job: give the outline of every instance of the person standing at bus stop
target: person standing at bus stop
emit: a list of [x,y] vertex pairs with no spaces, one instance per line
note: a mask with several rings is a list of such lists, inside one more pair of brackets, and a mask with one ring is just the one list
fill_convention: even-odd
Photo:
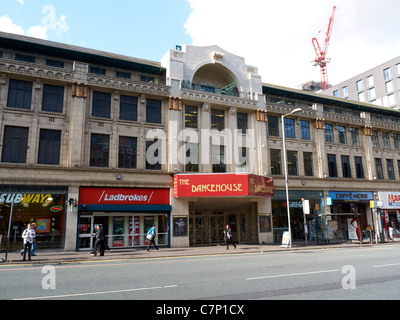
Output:
[[31,250],[32,246],[35,236],[36,236],[35,231],[32,227],[31,224],[28,224],[22,235],[22,237],[24,240],[24,246],[23,261],[27,260],[26,259],[26,254],[28,251],[28,259],[31,260]]

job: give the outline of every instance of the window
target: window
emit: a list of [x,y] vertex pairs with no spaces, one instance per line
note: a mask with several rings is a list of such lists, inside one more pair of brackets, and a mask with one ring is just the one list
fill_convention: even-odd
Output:
[[111,116],[111,94],[109,93],[93,91],[92,115],[93,117],[110,118]]
[[120,114],[119,116],[120,120],[137,121],[138,119],[137,115],[138,111],[138,99],[137,97],[121,95],[120,98]]
[[342,88],[343,95],[341,95],[345,98],[348,97],[348,87],[346,86]]
[[243,147],[239,147],[239,156],[240,172],[248,172],[250,171],[249,164],[250,159],[249,158],[249,148]]
[[363,81],[361,80],[360,80],[356,82],[357,89],[358,91],[362,91],[364,89],[363,85]]
[[279,137],[279,124],[278,117],[274,116],[268,116],[268,132],[269,136],[274,136]]
[[119,71],[116,71],[116,77],[127,79],[131,79],[131,73]]
[[40,129],[39,145],[38,160],[38,164],[59,165],[60,161],[61,134],[61,131],[56,130]]
[[350,157],[348,156],[341,156],[342,166],[342,170],[343,178],[350,178],[352,177],[351,172],[350,161]]
[[325,131],[325,141],[327,142],[331,142],[332,144],[334,140],[333,139],[333,128],[331,124],[326,124],[324,125]]
[[387,80],[391,78],[391,72],[390,68],[385,69],[383,70],[384,74],[384,79]]
[[391,81],[389,81],[385,83],[386,92],[389,93],[393,91],[393,82]]
[[60,68],[64,68],[64,62],[60,60],[48,59],[46,59],[46,65],[48,66]]
[[333,96],[335,97],[339,97],[339,90],[337,90],[333,92]]
[[119,139],[119,149],[118,166],[119,168],[136,169],[137,167],[137,138],[135,137],[128,137],[120,136]]
[[45,111],[61,113],[63,112],[64,96],[64,88],[65,87],[46,84],[44,84],[43,89],[42,110]]
[[109,135],[95,134],[91,134],[90,157],[90,166],[93,167],[108,167],[109,165],[109,153],[110,137]]
[[372,74],[371,76],[367,77],[367,83],[368,87],[374,86],[374,78]]
[[162,159],[161,148],[161,143],[160,143],[158,138],[156,138],[152,141],[150,140],[146,141],[146,169],[151,170],[162,170],[162,165],[160,162],[160,156]]
[[386,162],[388,175],[388,179],[391,180],[395,180],[394,164],[392,159],[387,159]]
[[147,99],[146,102],[146,122],[151,123],[161,124],[162,122],[162,101],[160,100]]
[[33,83],[25,81],[10,79],[9,84],[8,98],[7,105],[8,107],[24,109],[31,110],[32,89]]
[[347,144],[347,141],[346,128],[342,126],[337,126],[338,135],[338,139],[340,144]]
[[301,120],[300,122],[301,130],[301,139],[308,140],[312,139],[311,138],[310,135],[310,128],[309,123],[310,122]]
[[212,145],[212,159],[213,169],[213,173],[224,173],[226,172],[225,153],[225,146],[223,145]]
[[89,73],[91,73],[101,75],[106,75],[106,69],[104,68],[92,66],[89,66]]
[[2,162],[17,163],[26,163],[27,153],[29,128],[8,126],[5,126],[4,131],[3,141],[2,158]]
[[358,128],[350,128],[350,131],[352,140],[352,144],[358,146],[360,145],[359,132]]
[[397,161],[398,166],[398,170],[400,174],[400,160]]
[[396,150],[400,150],[400,136],[399,134],[395,134],[393,135],[394,143],[394,147]]
[[329,177],[338,177],[337,172],[336,155],[332,154],[328,154],[328,163]]
[[281,167],[281,150],[271,149],[270,152],[271,170],[271,174],[274,175],[280,175],[282,174]]
[[378,158],[375,158],[376,173],[377,177],[375,177],[379,180],[383,180],[384,178],[382,163],[382,159]]
[[196,143],[186,143],[185,147],[186,147],[185,169],[186,172],[199,172],[199,145]]
[[382,133],[383,143],[383,148],[387,149],[391,149],[390,138],[389,139],[389,134],[388,132],[384,132]]
[[215,109],[211,109],[211,129],[216,129],[220,131],[224,130],[225,126],[224,121],[224,111],[222,110]]
[[24,62],[35,63],[35,57],[30,55],[22,54],[15,54],[15,60]]
[[364,91],[359,93],[358,94],[358,101],[363,102],[365,102],[365,96]]
[[295,176],[299,175],[298,174],[297,159],[297,151],[287,151],[287,159],[288,171],[288,175]]
[[194,106],[190,106],[189,105],[185,106],[185,127],[188,128],[194,128],[194,129],[198,128],[198,107]]
[[379,140],[378,131],[374,130],[372,132],[372,139],[373,147],[378,148],[379,148]]
[[364,171],[363,166],[362,157],[355,157],[356,176],[359,179],[364,179]]
[[394,105],[395,103],[395,94],[389,94],[387,97],[387,105],[390,106]]
[[368,88],[368,92],[369,100],[373,100],[376,99],[376,92],[374,87],[369,89]]
[[245,135],[248,128],[248,117],[247,113],[239,113],[238,111],[237,116],[237,129],[242,131],[243,135],[244,133]]
[[287,138],[295,138],[295,130],[294,119],[292,119],[284,118],[285,136]]
[[304,170],[305,176],[314,176],[313,169],[313,156],[312,152],[305,152],[303,153],[304,163]]

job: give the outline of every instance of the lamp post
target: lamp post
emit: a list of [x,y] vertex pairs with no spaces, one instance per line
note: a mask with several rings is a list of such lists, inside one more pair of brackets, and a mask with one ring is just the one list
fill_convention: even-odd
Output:
[[284,166],[285,180],[286,194],[287,210],[288,222],[289,242],[289,248],[292,248],[292,238],[291,231],[290,212],[289,197],[288,182],[287,163],[287,159],[285,141],[285,131],[284,118],[297,112],[301,112],[302,110],[301,108],[297,108],[295,109],[289,113],[281,116],[282,126],[282,132],[283,146]]

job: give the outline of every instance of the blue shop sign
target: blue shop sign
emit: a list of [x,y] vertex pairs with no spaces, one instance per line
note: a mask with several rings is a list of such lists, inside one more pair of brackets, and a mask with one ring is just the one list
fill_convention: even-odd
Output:
[[374,192],[361,192],[341,191],[330,191],[329,193],[329,197],[331,197],[333,201],[334,200],[344,200],[357,201],[361,201],[374,200],[373,193]]

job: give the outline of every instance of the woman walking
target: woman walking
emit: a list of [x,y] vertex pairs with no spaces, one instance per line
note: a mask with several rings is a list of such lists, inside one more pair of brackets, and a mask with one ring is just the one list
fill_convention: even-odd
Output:
[[236,250],[236,246],[234,242],[233,241],[232,236],[232,232],[230,227],[228,223],[226,226],[226,230],[224,232],[226,236],[226,246],[227,246],[226,250],[230,249],[229,248],[229,242],[233,245]]

